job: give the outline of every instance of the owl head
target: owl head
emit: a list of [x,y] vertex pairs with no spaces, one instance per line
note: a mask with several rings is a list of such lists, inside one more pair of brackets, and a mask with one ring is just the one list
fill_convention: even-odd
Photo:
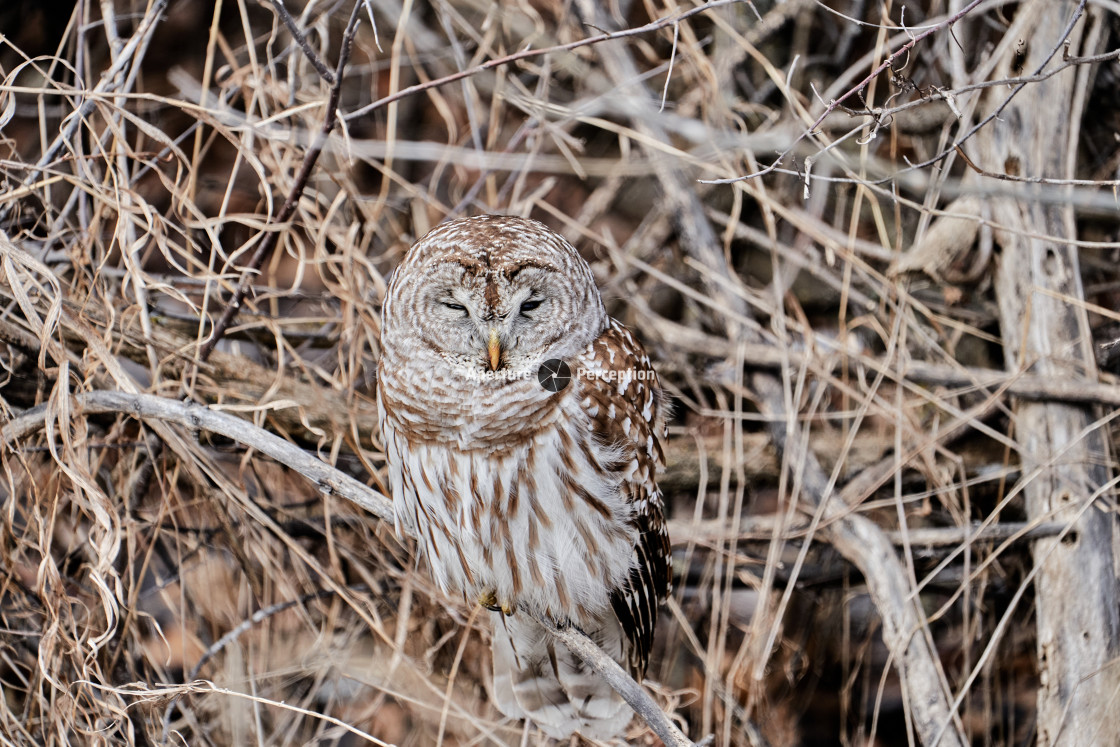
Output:
[[383,350],[411,350],[410,360],[395,363],[408,366],[446,365],[470,378],[501,381],[534,376],[543,360],[570,358],[583,350],[604,331],[609,321],[589,266],[566,240],[536,220],[488,215],[454,220],[432,230],[410,249],[390,282],[383,310],[382,327]]

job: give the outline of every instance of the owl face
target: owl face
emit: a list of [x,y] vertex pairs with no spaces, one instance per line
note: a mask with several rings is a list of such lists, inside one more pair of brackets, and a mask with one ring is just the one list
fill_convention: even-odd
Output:
[[383,315],[383,335],[387,341],[395,336],[420,341],[410,365],[445,365],[473,378],[507,380],[516,376],[533,376],[543,360],[572,357],[588,346],[606,327],[607,317],[589,267],[570,244],[542,224],[527,219],[491,216],[452,221],[433,230],[411,249],[392,279]]

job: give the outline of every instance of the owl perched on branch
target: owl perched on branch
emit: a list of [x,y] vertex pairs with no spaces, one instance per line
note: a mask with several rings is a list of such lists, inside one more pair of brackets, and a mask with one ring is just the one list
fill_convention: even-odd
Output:
[[624,730],[633,713],[622,699],[523,610],[581,629],[639,680],[647,664],[658,608],[670,588],[670,549],[655,472],[663,463],[666,405],[657,378],[642,348],[622,325],[608,317],[589,266],[568,242],[539,222],[515,217],[483,216],[452,221],[436,228],[412,247],[391,279],[383,308],[378,403],[398,530],[414,535],[441,589],[493,610],[493,694],[499,709],[510,717],[530,719],[552,737],[563,738],[577,731],[591,738],[609,738]]

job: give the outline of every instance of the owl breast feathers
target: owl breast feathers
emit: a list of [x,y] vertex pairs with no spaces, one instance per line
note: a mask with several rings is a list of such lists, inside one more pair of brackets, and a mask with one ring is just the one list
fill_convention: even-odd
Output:
[[[520,609],[580,628],[639,679],[646,668],[659,604],[670,587],[669,546],[655,474],[662,464],[666,406],[659,382],[644,351],[624,327],[607,316],[590,268],[569,243],[536,220],[483,215],[439,225],[410,250],[392,278],[383,308],[377,402],[398,531],[414,535],[441,589],[493,609],[493,700],[510,717],[530,719],[552,737],[563,738],[577,731],[591,738],[610,738],[625,727],[633,713],[617,694]],[[573,374],[565,388],[542,386],[537,374],[545,361],[565,361]]]

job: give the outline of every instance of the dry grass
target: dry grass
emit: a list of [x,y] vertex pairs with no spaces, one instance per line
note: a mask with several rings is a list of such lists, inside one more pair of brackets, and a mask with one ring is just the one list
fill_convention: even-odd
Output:
[[[799,433],[825,468],[835,500],[889,532],[927,622],[965,733],[974,744],[1022,744],[1032,740],[1036,673],[1027,541],[1013,403],[1007,394],[1067,399],[1053,381],[1011,376],[976,385],[976,369],[1005,369],[984,199],[1023,186],[972,169],[974,140],[952,147],[987,111],[989,62],[1017,52],[1003,33],[1015,4],[987,3],[947,30],[940,25],[840,106],[829,107],[917,34],[946,20],[947,4],[829,3],[838,13],[806,0],[726,4],[643,33],[494,65],[443,85],[423,85],[491,60],[670,18],[692,4],[463,0],[369,3],[338,88],[340,120],[303,185],[297,177],[324,119],[331,89],[268,3],[228,0],[203,14],[198,3],[90,2],[58,8],[20,0],[0,9],[0,313],[0,419],[44,406],[46,428],[0,445],[0,738],[4,744],[519,744],[522,727],[502,720],[486,697],[489,641],[476,609],[443,598],[387,525],[238,444],[157,422],[81,412],[70,395],[93,390],[137,391],[224,405],[384,492],[373,392],[379,303],[389,274],[412,240],[448,216],[489,212],[533,215],[566,235],[592,262],[610,309],[644,340],[677,402],[666,484],[678,581],[660,627],[646,687],[694,740],[714,733],[716,745],[905,745],[911,714],[861,574],[820,537],[830,521],[802,496],[804,462],[792,442],[775,449],[753,373],[780,374]],[[1074,207],[1086,311],[1096,344],[1120,338],[1116,178],[1120,160],[1116,62],[1066,61],[1083,112],[1074,185],[1039,197]],[[350,3],[289,7],[324,69],[335,69]],[[274,236],[240,312],[212,354],[199,355],[257,248]],[[1116,4],[1101,2],[1086,19],[1085,56],[1117,47]],[[1085,396],[1113,402],[1116,356],[1101,347],[1102,383]],[[369,109],[370,104],[417,84],[424,89]],[[275,224],[288,195],[297,195],[289,221]],[[630,742],[657,741],[635,720]]]

